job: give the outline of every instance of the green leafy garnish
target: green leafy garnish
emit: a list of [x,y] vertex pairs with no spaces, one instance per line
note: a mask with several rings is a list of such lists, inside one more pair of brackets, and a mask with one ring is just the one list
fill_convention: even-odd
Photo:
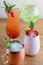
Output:
[[11,5],[13,6],[7,4],[4,0],[5,10],[6,11],[11,11],[12,9],[15,5]]
[[7,48],[10,48],[11,46],[11,39],[9,37],[9,39],[6,43]]
[[8,41],[6,45],[8,49],[9,47],[10,49],[11,45]]
[[29,26],[32,30],[34,28],[34,24],[31,20],[30,22],[30,26]]

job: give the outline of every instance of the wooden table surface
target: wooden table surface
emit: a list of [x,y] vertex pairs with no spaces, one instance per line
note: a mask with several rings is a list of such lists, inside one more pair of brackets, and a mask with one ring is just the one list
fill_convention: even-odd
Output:
[[[41,45],[40,51],[37,55],[33,57],[27,56],[25,56],[25,60],[23,64],[21,65],[43,65],[43,20],[37,20],[39,21],[35,22],[35,31],[36,29],[39,33],[40,37],[40,47]],[[0,19],[0,38],[4,39],[5,37],[9,38],[8,37],[6,34],[6,29],[7,19]],[[23,42],[25,33],[24,30],[25,27],[29,25],[28,24],[23,22],[24,21],[20,20],[20,24],[22,29],[21,31],[21,35],[17,38],[19,41]],[[2,44],[0,40],[0,65],[4,65],[2,61],[1,55],[2,56],[5,52],[5,44],[3,42]]]

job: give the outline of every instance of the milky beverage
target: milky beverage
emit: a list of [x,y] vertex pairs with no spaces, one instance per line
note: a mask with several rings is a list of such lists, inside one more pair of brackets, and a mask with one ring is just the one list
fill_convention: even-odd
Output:
[[20,51],[23,47],[23,46],[20,42],[14,41],[16,42],[12,42],[11,45],[10,51],[12,52],[16,52]]

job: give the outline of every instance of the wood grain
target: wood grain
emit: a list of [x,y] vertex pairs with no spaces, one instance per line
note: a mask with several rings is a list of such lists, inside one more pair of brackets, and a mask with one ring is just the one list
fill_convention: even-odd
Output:
[[[36,29],[39,33],[40,37],[40,44],[41,46],[39,54],[33,57],[27,56],[26,55],[25,60],[23,64],[21,65],[43,65],[43,20],[38,20],[35,24],[35,31]],[[8,39],[8,36],[6,34],[6,29],[7,19],[0,19],[0,38],[3,38],[3,40],[6,36]],[[25,32],[24,30],[27,25],[28,27],[28,24],[23,22],[23,20],[20,20],[21,30],[21,34],[17,39],[22,42],[23,42],[24,38]],[[4,65],[1,59],[2,54],[6,53],[5,52],[5,44],[0,42],[0,65]]]

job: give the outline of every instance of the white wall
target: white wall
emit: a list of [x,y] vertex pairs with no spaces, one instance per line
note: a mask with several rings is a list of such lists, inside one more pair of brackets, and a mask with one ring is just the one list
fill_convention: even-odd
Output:
[[[21,6],[22,5],[27,3],[28,4],[35,4],[40,7],[40,18],[43,18],[43,0],[35,0],[37,1],[33,0],[4,0],[10,3],[11,4],[16,4],[16,7],[20,8]],[[0,18],[6,18],[7,16],[5,13],[5,11],[3,7],[4,7],[3,0],[0,0]]]

